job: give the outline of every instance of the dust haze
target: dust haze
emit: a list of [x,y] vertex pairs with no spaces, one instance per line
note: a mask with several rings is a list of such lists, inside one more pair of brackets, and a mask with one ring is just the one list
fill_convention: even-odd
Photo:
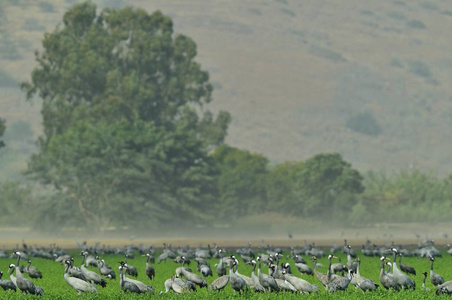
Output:
[[[435,178],[449,190],[451,185],[444,180],[452,175],[452,84],[452,36],[449,31],[452,26],[452,7],[448,1],[386,1],[331,0],[309,1],[284,0],[268,1],[207,1],[201,0],[113,1],[93,0],[99,11],[106,6],[144,8],[149,14],[158,9],[172,18],[175,33],[184,33],[197,43],[196,61],[208,72],[214,89],[213,100],[207,107],[216,113],[222,110],[230,112],[232,119],[225,142],[229,145],[265,156],[272,166],[288,161],[304,161],[319,153],[338,153],[363,175],[370,171],[392,174],[404,171],[419,170]],[[53,242],[75,249],[80,241],[115,245],[136,244],[152,244],[159,248],[165,243],[194,246],[212,244],[232,246],[271,244],[281,246],[292,246],[315,242],[318,246],[342,245],[345,238],[353,245],[359,246],[370,240],[378,245],[393,242],[414,247],[425,239],[435,239],[437,246],[449,243],[451,224],[443,222],[452,211],[450,194],[445,193],[447,204],[424,205],[413,217],[409,206],[385,220],[378,220],[409,200],[394,200],[376,214],[374,208],[349,207],[350,217],[338,222],[324,215],[312,221],[304,217],[263,215],[260,219],[218,220],[208,224],[194,221],[186,226],[175,226],[170,222],[152,228],[136,230],[131,226],[113,226],[95,231],[62,223],[52,229],[35,231],[33,226],[22,226],[1,223],[0,246],[11,248],[25,240],[30,244],[46,246]],[[2,32],[8,32],[0,46],[0,118],[7,119],[6,148],[0,150],[0,182],[16,181],[30,183],[23,174],[32,153],[36,153],[35,141],[43,132],[40,99],[27,103],[17,83],[29,79],[35,64],[33,49],[42,49],[43,32],[50,32],[61,22],[64,12],[72,5],[81,1],[48,1],[49,6],[17,5],[5,0],[0,6],[6,22],[0,25]],[[33,188],[33,195],[44,193],[40,188]],[[22,210],[27,210],[27,201],[21,202]],[[25,138],[13,138],[12,131]]]

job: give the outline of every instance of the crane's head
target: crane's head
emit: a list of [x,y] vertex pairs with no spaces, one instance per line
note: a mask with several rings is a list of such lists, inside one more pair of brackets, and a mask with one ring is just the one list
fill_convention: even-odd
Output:
[[433,256],[429,256],[429,260],[432,261],[434,261],[435,260]]
[[9,267],[9,269],[14,269],[16,266],[14,264],[10,264]]
[[284,266],[284,268],[289,268],[290,266],[290,264],[289,263],[285,263]]
[[328,260],[331,260],[333,258],[337,258],[337,257],[331,254],[328,256]]
[[391,251],[395,252],[393,253],[398,253],[398,250],[395,248],[391,248]]
[[313,256],[311,257],[312,261],[316,261],[317,259],[317,257],[315,256]]
[[390,262],[386,262],[386,265],[392,267],[392,263]]
[[20,251],[16,251],[12,254],[19,256],[21,256],[21,252]]
[[428,273],[426,272],[421,273],[425,276],[427,276]]
[[385,256],[383,256],[379,259],[382,261],[388,260],[387,259],[387,257]]

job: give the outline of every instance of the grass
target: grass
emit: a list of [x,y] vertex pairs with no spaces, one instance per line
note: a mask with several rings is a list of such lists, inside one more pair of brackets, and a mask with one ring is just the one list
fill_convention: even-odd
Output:
[[[45,293],[42,299],[147,299],[150,295],[126,295],[119,289],[119,277],[117,271],[118,262],[124,259],[122,255],[109,254],[100,256],[116,270],[118,280],[109,280],[106,288],[98,287],[98,293],[94,295],[86,294],[79,296],[63,279],[64,267],[55,261],[31,257],[32,265],[36,266],[43,274],[43,279],[33,280],[35,284],[44,288]],[[215,292],[200,287],[196,293],[181,295],[176,295],[172,291],[159,295],[159,291],[164,291],[164,281],[171,276],[179,265],[170,260],[166,260],[159,264],[153,264],[156,271],[156,277],[152,282],[145,277],[145,257],[135,253],[135,259],[129,259],[128,263],[136,267],[138,271],[138,280],[153,286],[156,292],[153,298],[166,299],[259,299],[300,299],[300,294],[281,293],[277,294],[271,293],[257,294],[250,291],[242,295],[237,294],[228,285],[223,291]],[[427,286],[431,291],[424,291],[421,286],[423,277],[422,272],[429,270],[430,262],[424,258],[404,257],[402,263],[413,266],[416,270],[418,275],[410,277],[416,282],[416,290],[396,292],[391,290],[388,291],[381,287],[376,292],[364,293],[349,286],[348,290],[331,294],[320,288],[318,293],[304,296],[310,299],[385,299],[389,298],[394,299],[437,299],[434,288],[427,279]],[[379,276],[380,262],[378,257],[364,257],[357,251],[362,260],[360,272],[362,276],[369,278],[379,284]],[[435,260],[434,270],[447,280],[452,278],[452,259],[447,253],[443,252],[443,257]],[[0,268],[5,274],[3,279],[9,279],[6,270],[8,265],[16,260],[12,258],[1,258],[0,263]],[[247,276],[251,275],[251,266],[245,264],[240,260],[239,272]],[[0,291],[1,299],[17,299],[18,293]],[[217,277],[214,266],[218,259],[209,259],[215,277],[207,277],[208,285]],[[313,276],[302,275],[304,279],[310,282],[321,286],[320,282]],[[324,267],[319,268],[319,272],[326,273],[327,257],[318,260]],[[77,252],[73,252],[76,266],[80,265],[81,259]],[[345,254],[336,253],[344,264],[347,260]],[[285,252],[283,262],[289,262],[293,266],[293,260],[284,258],[289,254]],[[190,266],[197,274],[195,262],[192,260]],[[293,275],[300,276],[299,272],[293,267]],[[305,260],[312,266],[309,256],[304,256]],[[96,272],[96,268],[88,267]],[[267,272],[266,266],[262,272]]]

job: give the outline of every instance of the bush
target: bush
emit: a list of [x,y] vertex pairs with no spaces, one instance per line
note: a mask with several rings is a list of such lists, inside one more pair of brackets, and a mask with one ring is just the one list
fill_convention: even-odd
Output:
[[377,121],[371,112],[362,112],[364,113],[359,113],[352,116],[347,119],[346,123],[346,127],[356,132],[372,136],[378,136],[382,131]]

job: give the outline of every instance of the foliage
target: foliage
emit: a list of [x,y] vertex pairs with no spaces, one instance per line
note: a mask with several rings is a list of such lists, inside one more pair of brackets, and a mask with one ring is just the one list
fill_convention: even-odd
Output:
[[35,179],[55,187],[64,197],[57,201],[74,201],[88,226],[96,228],[123,224],[138,225],[142,228],[164,221],[174,221],[175,225],[197,218],[204,220],[211,218],[203,211],[195,208],[203,207],[207,210],[213,198],[209,188],[214,179],[208,161],[207,153],[223,142],[230,119],[228,112],[220,112],[217,118],[203,106],[211,101],[212,88],[208,75],[194,59],[196,55],[196,44],[188,37],[181,34],[173,36],[173,26],[170,18],[157,11],[150,15],[141,9],[126,8],[119,10],[106,8],[98,15],[94,4],[87,2],[74,6],[65,13],[63,19],[64,25],[45,35],[43,42],[44,51],[35,55],[38,65],[32,72],[32,81],[21,84],[29,99],[37,93],[43,100],[43,114],[44,135],[39,138],[38,145],[39,152],[31,157],[28,173]]
[[2,208],[0,212],[0,224],[3,226],[10,226],[8,227],[16,226],[21,227],[30,225],[30,218],[20,218],[21,215],[28,216],[30,215],[30,211],[22,209],[25,208],[29,208],[32,203],[31,198],[32,196],[30,188],[18,182],[9,181],[0,184],[0,193],[2,201]]
[[356,202],[356,196],[365,191],[362,182],[363,178],[357,170],[352,169],[350,164],[343,160],[340,154],[335,153],[331,154],[319,154],[305,161],[304,165],[299,172],[295,175],[297,184],[295,192],[303,209],[304,217],[320,216],[327,217],[331,220],[342,220],[346,217],[349,210]]
[[242,150],[224,145],[217,148],[211,155],[219,173],[218,178],[218,210],[217,215],[222,218],[233,219],[245,216],[249,214],[258,213],[267,210],[266,192],[265,188],[266,182],[268,159],[261,155],[252,153],[246,150]]
[[452,206],[452,181],[449,179],[442,180],[428,173],[424,173],[416,169],[409,171],[403,171],[389,175],[382,173],[369,172],[365,177],[364,184],[366,188],[363,197],[364,204],[368,209],[374,213],[370,215],[374,220],[387,221],[391,221],[395,219],[406,222],[416,222],[420,220],[440,221],[444,221],[448,220],[449,213]]
[[359,113],[352,116],[347,119],[346,123],[346,127],[354,131],[364,134],[372,136],[378,136],[382,131],[377,121],[371,112],[362,112],[364,113]]
[[268,210],[280,212],[284,214],[295,215],[303,215],[303,206],[294,193],[297,184],[296,177],[297,173],[303,168],[303,162],[286,162],[274,166],[270,168],[268,176],[267,176],[266,191],[268,199]]

